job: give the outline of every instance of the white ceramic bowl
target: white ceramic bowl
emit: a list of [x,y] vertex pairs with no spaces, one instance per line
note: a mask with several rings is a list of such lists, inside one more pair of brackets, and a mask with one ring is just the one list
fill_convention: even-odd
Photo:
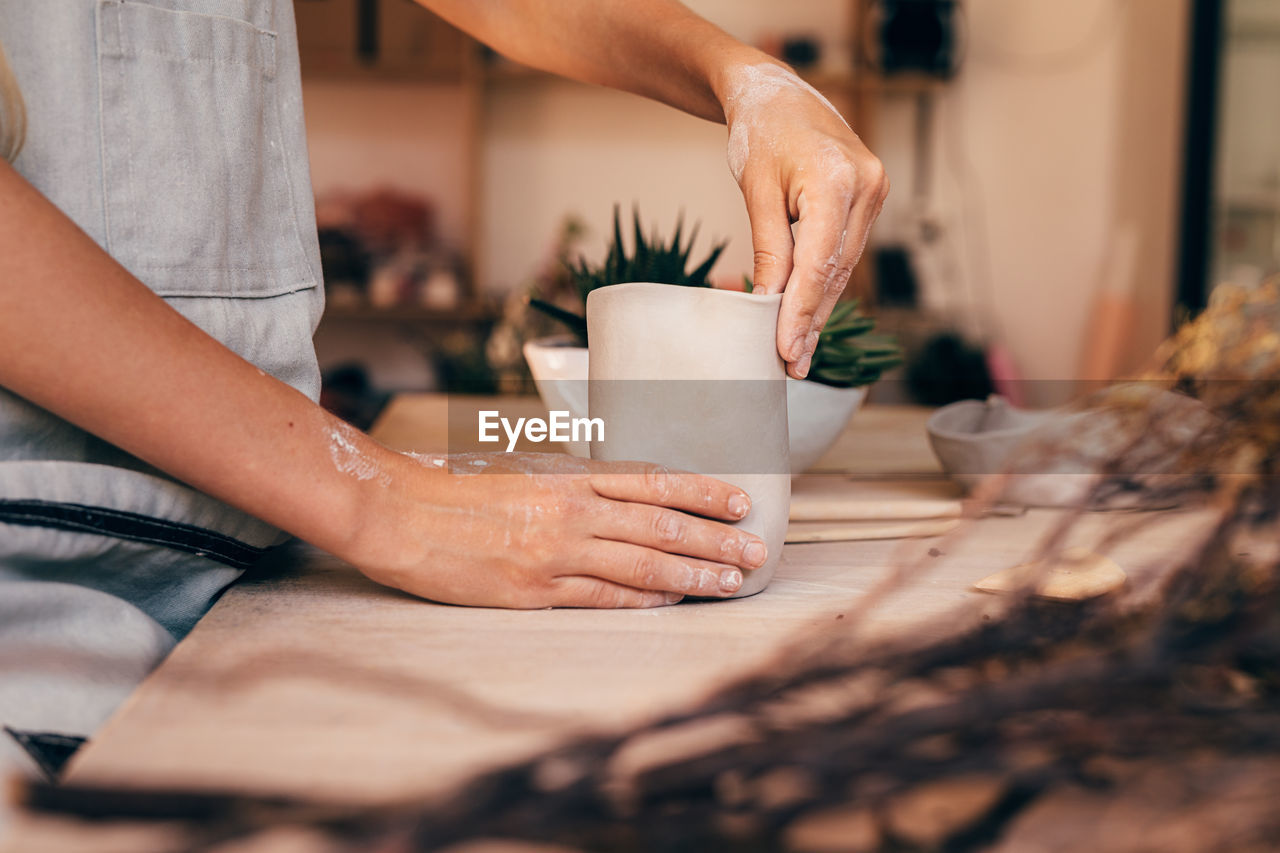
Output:
[[[813,466],[834,443],[865,398],[867,388],[836,388],[818,383],[787,378],[787,387],[791,473],[798,474]],[[549,409],[568,411],[574,418],[587,416],[587,379],[589,370],[588,349],[575,346],[570,336],[557,336],[525,342],[523,351],[543,402]],[[585,442],[568,442],[565,448],[573,455],[588,459],[590,450]]]
[[[557,410],[570,412],[572,417],[586,417],[588,410],[588,349],[576,345],[572,336],[546,337],[526,342],[522,349],[542,401],[549,411]],[[589,459],[589,443],[569,441],[564,444],[570,455]]]
[[789,378],[787,382],[788,414],[791,468],[793,475],[812,468],[834,443],[866,397],[867,387],[838,388],[811,381]]

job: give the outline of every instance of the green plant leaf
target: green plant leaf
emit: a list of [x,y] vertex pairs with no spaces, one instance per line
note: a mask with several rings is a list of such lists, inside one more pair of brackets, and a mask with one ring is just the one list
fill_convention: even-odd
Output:
[[727,246],[727,240],[717,245],[706,260],[688,276],[688,283],[693,286],[704,287],[710,286],[707,277],[711,269],[717,261]]
[[[634,256],[637,258],[647,258],[649,254],[649,247],[646,241],[642,230],[638,206],[633,205]],[[621,248],[621,242],[619,237],[619,245]]]
[[853,312],[858,307],[858,300],[855,299],[851,300],[838,302],[833,309],[824,327],[829,327],[835,324],[839,324]]
[[697,222],[686,231],[683,212],[679,216],[674,232],[669,240],[664,240],[656,230],[650,238],[645,237],[638,207],[633,207],[632,231],[634,236],[634,246],[629,254],[623,242],[620,207],[614,205],[613,239],[607,249],[605,262],[597,268],[582,258],[569,269],[583,302],[591,291],[609,285],[631,281],[647,281],[677,285],[705,287],[710,285],[706,279],[728,242],[714,246],[707,258],[690,271],[688,267],[699,229]]
[[620,272],[621,262],[623,254],[623,245],[620,221],[620,206],[615,203],[613,224],[614,236],[613,242],[610,247],[606,264],[606,271]]
[[584,317],[562,308],[554,304],[538,298],[530,298],[529,306],[566,325],[584,347],[587,340],[587,324]]
[[873,336],[868,334],[855,341],[847,342],[868,353],[900,353],[901,349],[892,337],[884,335]]
[[691,231],[689,242],[687,246],[681,246],[681,238],[684,224],[683,219],[683,210],[677,217],[676,227],[669,246],[667,250],[667,254],[677,258],[679,262],[679,267],[682,271],[687,264],[687,260],[697,233],[696,223]]
[[851,337],[864,335],[873,330],[876,324],[875,318],[859,316],[834,325],[829,323],[820,334],[820,337],[832,340],[839,340]]
[[882,355],[870,355],[863,358],[860,363],[863,368],[870,369],[886,370],[902,363],[902,357],[897,354],[886,354]]

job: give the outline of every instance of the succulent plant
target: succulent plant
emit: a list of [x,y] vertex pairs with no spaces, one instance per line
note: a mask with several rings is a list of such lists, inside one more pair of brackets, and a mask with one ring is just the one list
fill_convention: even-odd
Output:
[[[696,224],[684,243],[683,220],[679,219],[669,243],[656,234],[646,239],[641,227],[638,210],[633,210],[633,253],[628,255],[623,243],[619,209],[614,206],[613,235],[604,263],[596,267],[580,256],[576,264],[565,262],[584,309],[587,295],[595,289],[621,283],[641,281],[695,287],[711,287],[707,276],[727,245],[727,241],[716,244],[708,256],[689,271],[691,253],[698,231]],[[836,387],[856,387],[876,382],[883,372],[902,363],[902,351],[891,336],[868,334],[874,329],[875,320],[859,311],[857,299],[838,303],[820,334],[808,377],[812,381]],[[532,295],[529,305],[570,328],[580,346],[587,346],[587,327],[584,312],[576,312]],[[751,292],[753,283],[744,276],[744,291]]]
[[[903,360],[902,350],[891,335],[872,335],[877,320],[860,312],[858,299],[850,299],[837,303],[820,333],[807,379],[835,387],[856,387],[870,384],[878,380],[883,372],[901,364]],[[744,291],[751,292],[753,283],[744,277]]]
[[[604,264],[595,267],[581,256],[576,264],[566,263],[583,307],[590,292],[602,287],[629,282],[650,282],[695,287],[711,287],[707,276],[725,248],[727,241],[715,245],[708,256],[689,272],[690,256],[699,228],[695,225],[684,242],[682,216],[677,222],[674,233],[669,242],[664,242],[657,233],[646,239],[642,229],[638,210],[633,210],[633,238],[634,250],[629,256],[624,246],[619,208],[614,206],[613,235]],[[530,306],[559,321],[569,328],[582,346],[587,346],[587,328],[584,313],[577,313],[537,297],[530,297]]]
[[902,350],[891,335],[868,335],[875,328],[875,319],[858,311],[858,299],[838,303],[820,334],[808,377],[812,381],[837,387],[856,387],[870,384],[878,380],[884,372],[903,363]]

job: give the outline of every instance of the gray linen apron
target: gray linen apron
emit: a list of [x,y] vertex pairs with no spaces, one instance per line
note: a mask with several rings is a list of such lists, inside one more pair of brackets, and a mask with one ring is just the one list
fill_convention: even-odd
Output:
[[[264,370],[316,399],[320,383],[311,341],[324,302],[303,120],[296,39],[291,0],[0,0],[0,35],[28,107],[29,134],[15,167],[115,258],[194,323]],[[52,772],[82,738],[91,734],[211,605],[216,596],[266,550],[285,539],[276,529],[174,481],[112,446],[0,388],[0,725],[0,771]]]

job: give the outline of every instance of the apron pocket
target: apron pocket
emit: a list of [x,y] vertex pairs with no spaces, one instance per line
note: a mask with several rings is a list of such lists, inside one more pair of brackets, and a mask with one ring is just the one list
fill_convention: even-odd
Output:
[[290,153],[282,143],[276,76],[277,34],[235,18],[174,10],[128,0],[102,0],[96,8],[107,251],[161,296],[273,296],[314,286],[319,279],[307,261],[290,184]]

